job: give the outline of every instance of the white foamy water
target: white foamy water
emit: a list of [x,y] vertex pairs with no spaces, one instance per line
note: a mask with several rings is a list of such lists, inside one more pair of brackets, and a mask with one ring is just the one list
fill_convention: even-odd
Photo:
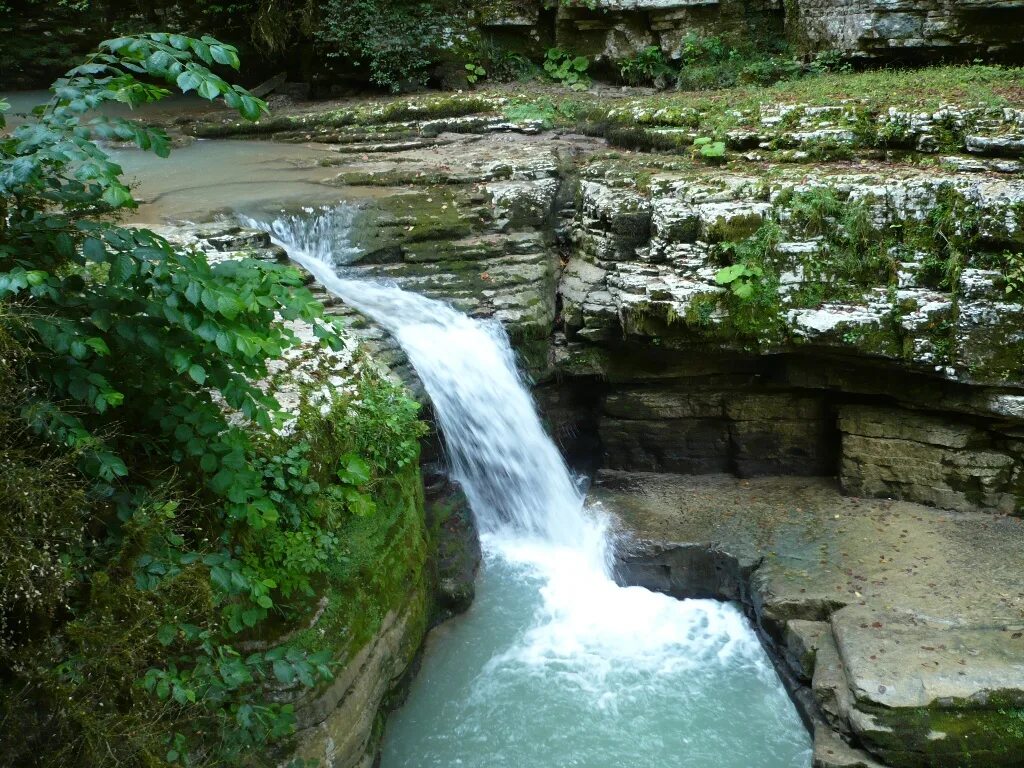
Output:
[[406,706],[393,716],[384,745],[385,768],[428,766],[588,766],[660,765],[801,768],[809,764],[808,739],[750,627],[734,606],[706,600],[677,600],[639,588],[624,588],[614,584],[607,519],[599,509],[587,508],[580,487],[544,430],[506,334],[497,322],[474,320],[446,304],[386,284],[346,277],[344,268],[359,252],[344,236],[353,211],[344,207],[282,217],[263,225],[326,288],[391,332],[409,357],[431,399],[447,448],[453,475],[463,486],[482,534],[486,560],[479,598],[467,616],[452,622],[433,643]]

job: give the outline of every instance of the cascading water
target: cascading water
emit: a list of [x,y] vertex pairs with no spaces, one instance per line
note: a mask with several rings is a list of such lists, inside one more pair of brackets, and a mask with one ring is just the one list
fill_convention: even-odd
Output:
[[359,252],[344,236],[352,209],[341,208],[282,217],[262,225],[325,287],[391,332],[410,358],[431,399],[448,448],[453,475],[464,487],[482,534],[485,562],[476,602],[467,616],[452,621],[435,640],[405,707],[394,715],[384,742],[384,768],[460,765],[480,768],[566,766],[654,766],[802,768],[810,763],[807,736],[753,633],[734,606],[703,600],[680,601],[639,588],[621,588],[613,582],[607,520],[600,510],[586,508],[581,491],[541,423],[528,390],[518,372],[508,338],[498,323],[473,320],[445,304],[386,284],[344,277],[344,268]]

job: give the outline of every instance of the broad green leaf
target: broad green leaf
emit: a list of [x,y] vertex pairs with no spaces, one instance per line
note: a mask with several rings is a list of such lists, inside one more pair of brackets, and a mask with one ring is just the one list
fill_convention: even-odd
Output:
[[177,636],[177,629],[175,625],[169,624],[164,624],[159,629],[157,633],[157,639],[162,645],[167,646],[174,642]]
[[104,191],[102,195],[102,200],[115,210],[124,207],[129,206],[134,202],[129,189],[119,182],[111,183]]
[[204,79],[198,86],[197,91],[200,96],[209,100],[214,100],[219,96],[221,91],[218,87],[216,82],[211,79]]
[[272,666],[274,674],[278,681],[284,684],[289,685],[295,681],[295,672],[293,667],[289,662],[282,660],[275,660]]
[[749,298],[753,295],[754,287],[752,283],[744,281],[733,285],[732,290],[737,297],[744,300]]
[[201,77],[192,70],[188,69],[179,74],[176,79],[176,84],[181,91],[186,93],[192,90],[199,88],[203,81]]
[[368,463],[356,453],[350,453],[341,457],[337,474],[339,478],[343,482],[354,485],[364,485],[370,481],[371,477],[371,469]]
[[102,262],[106,260],[106,251],[102,241],[94,237],[87,237],[83,243],[83,254],[88,260],[96,262]]
[[110,272],[110,279],[113,284],[122,284],[129,280],[135,273],[136,264],[132,258],[126,254],[118,252],[114,257],[111,263]]
[[721,269],[716,273],[715,278],[716,283],[722,285],[730,283],[744,274],[746,267],[742,264],[734,264]]

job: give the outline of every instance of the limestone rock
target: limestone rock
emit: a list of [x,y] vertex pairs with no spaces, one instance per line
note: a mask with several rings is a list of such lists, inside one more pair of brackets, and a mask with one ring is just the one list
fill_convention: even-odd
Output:
[[949,50],[980,53],[1017,43],[1010,29],[1020,26],[1023,8],[1017,3],[997,0],[929,0],[910,2],[887,0],[793,0],[786,21],[787,31],[791,37],[810,49],[838,50],[850,55],[883,57],[914,50],[932,54]]

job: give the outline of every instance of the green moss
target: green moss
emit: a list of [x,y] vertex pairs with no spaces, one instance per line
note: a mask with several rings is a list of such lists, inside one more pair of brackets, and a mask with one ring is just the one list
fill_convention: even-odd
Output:
[[818,162],[824,162],[840,160],[850,160],[854,154],[854,148],[849,142],[831,137],[822,137],[807,140],[801,145],[801,149],[808,153],[811,160]]
[[343,541],[345,550],[337,569],[311,609],[319,612],[318,620],[293,638],[299,645],[311,651],[332,648],[337,661],[343,665],[378,632],[385,617],[391,610],[408,615],[411,622],[410,636],[422,638],[429,613],[429,582],[426,569],[429,553],[429,542],[425,524],[421,480],[417,465],[411,465],[384,479],[374,494],[377,513],[364,517],[349,516],[338,534]]
[[684,129],[662,127],[655,129],[650,129],[639,127],[612,127],[605,130],[603,134],[609,145],[637,151],[656,151],[679,152],[690,147],[693,142],[690,132]]
[[208,138],[234,136],[267,135],[285,131],[314,131],[359,126],[460,117],[494,112],[497,106],[495,101],[484,96],[464,94],[412,97],[365,103],[357,106],[311,113],[267,117],[254,123],[235,121],[219,123],[198,123],[192,127],[195,136]]
[[[985,705],[964,701],[913,709],[889,709],[885,707],[858,705],[874,717],[880,727],[893,729],[890,733],[873,729],[866,737],[870,747],[888,762],[915,768],[989,768],[1019,766],[1019,757],[1024,751],[1024,703],[1012,694],[991,693]],[[944,738],[930,738],[936,734],[945,734]]]

